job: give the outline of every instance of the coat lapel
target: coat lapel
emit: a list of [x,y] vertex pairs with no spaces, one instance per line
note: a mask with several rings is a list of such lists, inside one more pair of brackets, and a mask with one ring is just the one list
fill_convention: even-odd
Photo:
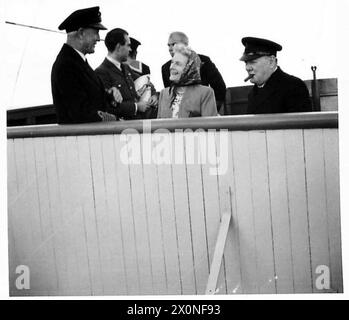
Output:
[[266,83],[264,87],[262,88],[258,88],[256,84],[252,89],[254,93],[251,93],[249,99],[251,102],[251,104],[255,106],[255,109],[258,109],[258,106],[262,105],[268,99],[278,90],[276,85],[275,84],[278,80],[279,72],[282,71],[278,68]]

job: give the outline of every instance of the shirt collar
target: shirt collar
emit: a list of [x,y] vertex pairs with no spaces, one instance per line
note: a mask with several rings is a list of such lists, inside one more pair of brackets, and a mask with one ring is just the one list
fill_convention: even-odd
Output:
[[86,58],[84,54],[78,50],[74,48],[73,48],[81,57],[85,62],[86,60]]
[[112,63],[120,70],[121,70],[121,63],[116,60],[113,58],[109,56],[107,56],[106,59],[110,61]]

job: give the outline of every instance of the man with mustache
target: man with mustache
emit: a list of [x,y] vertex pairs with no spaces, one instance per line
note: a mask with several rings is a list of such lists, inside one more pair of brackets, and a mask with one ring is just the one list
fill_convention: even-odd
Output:
[[67,40],[58,55],[53,65],[51,73],[51,84],[53,100],[56,110],[58,123],[78,123],[116,120],[115,111],[115,105],[122,100],[117,88],[110,88],[110,90],[106,91],[101,81],[87,62],[86,55],[94,53],[96,43],[100,41],[99,30],[107,30],[101,23],[101,14],[98,7],[92,7],[75,11],[64,20],[57,29],[61,30],[65,30],[67,34]]
[[283,72],[278,65],[276,56],[278,51],[282,51],[282,46],[272,41],[264,39],[251,37],[246,37],[242,39],[242,43],[246,48],[240,60],[245,62],[245,66],[248,76],[245,81],[249,80],[254,86],[248,96],[248,103],[247,114],[304,112],[308,112],[312,111],[310,98],[308,90],[304,82],[298,78]]

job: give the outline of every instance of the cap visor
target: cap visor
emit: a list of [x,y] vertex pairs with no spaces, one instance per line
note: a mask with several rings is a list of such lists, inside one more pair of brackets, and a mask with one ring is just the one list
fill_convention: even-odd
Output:
[[98,23],[94,24],[90,24],[85,27],[97,29],[100,30],[107,30],[107,28],[103,25],[101,23]]
[[256,55],[258,54],[248,55],[244,54],[240,59],[240,61],[244,61],[245,62],[254,60],[263,56],[264,55]]

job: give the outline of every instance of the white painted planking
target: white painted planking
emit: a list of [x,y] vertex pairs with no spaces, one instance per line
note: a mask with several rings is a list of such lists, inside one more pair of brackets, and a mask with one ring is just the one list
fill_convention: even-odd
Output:
[[119,189],[116,177],[114,138],[111,134],[101,139],[102,147],[103,162],[105,185],[105,192],[107,212],[108,217],[105,231],[102,233],[107,233],[108,237],[104,240],[110,255],[108,258],[111,260],[106,263],[110,263],[110,269],[107,275],[104,275],[104,290],[105,294],[113,294],[126,295],[127,293],[125,262],[125,254],[123,246],[123,236],[121,226],[120,208],[118,195]]
[[[134,164],[129,166],[130,182],[132,201],[132,207],[134,222],[137,253],[138,258],[140,282],[140,292],[146,295],[150,295],[154,293],[153,284],[153,275],[151,261],[151,255],[149,242],[149,233],[147,217],[147,208],[145,200],[144,180],[142,167],[142,163],[141,162]],[[140,135],[138,134],[132,134],[128,137],[134,140],[139,147],[141,146]],[[138,150],[141,156],[141,149]],[[133,151],[129,150],[129,153]]]
[[67,278],[69,285],[66,294],[70,295],[83,294],[90,294],[90,288],[89,284],[81,281],[81,277],[87,273],[81,268],[79,264],[87,265],[83,259],[86,249],[82,246],[79,238],[81,233],[80,228],[83,225],[81,217],[82,211],[80,200],[77,196],[78,189],[76,190],[79,176],[78,171],[78,152],[76,142],[76,137],[57,137],[55,141],[57,161],[58,177],[59,181],[62,206],[62,236],[66,238],[65,244],[67,245]]
[[235,223],[238,223],[237,227],[239,231],[240,263],[241,273],[241,293],[258,293],[259,291],[257,277],[259,271],[257,268],[257,258],[255,232],[255,224],[253,212],[253,206],[251,176],[251,171],[249,157],[249,145],[248,132],[240,132],[238,131],[233,133],[232,137],[233,155],[233,163],[235,175],[236,216]]
[[[208,257],[209,266],[211,267],[216,245],[217,238],[221,220],[221,213],[219,199],[218,178],[216,144],[216,140],[215,131],[209,131],[202,134],[206,140],[206,153],[201,152],[205,154],[205,159],[201,167],[203,190],[203,200],[207,233]],[[216,294],[226,294],[227,292],[225,278],[225,268],[224,263],[221,263],[217,281]],[[200,143],[199,147],[204,148]],[[209,269],[209,275],[211,272],[210,267]]]
[[126,142],[121,140],[119,135],[114,135],[115,158],[116,170],[116,176],[118,187],[121,222],[121,226],[123,237],[123,244],[125,255],[125,265],[127,289],[127,293],[130,295],[136,295],[140,294],[140,285],[138,260],[135,235],[134,224],[132,214],[132,209],[131,202],[132,204],[130,181],[129,170],[128,165],[123,163],[120,158],[121,149],[127,148]]
[[68,259],[67,255],[68,245],[64,234],[65,230],[62,218],[62,204],[61,197],[57,163],[56,158],[55,137],[48,137],[44,139],[44,146],[45,160],[47,171],[47,185],[49,194],[50,210],[50,218],[52,226],[54,249],[54,253],[56,258],[57,278],[57,292],[62,295],[68,294],[69,283],[68,280],[67,259]]
[[9,278],[10,296],[15,292],[15,283],[17,276],[16,272],[16,268],[18,264],[20,249],[16,243],[19,236],[16,231],[17,221],[16,217],[18,213],[16,213],[18,204],[22,202],[18,198],[19,192],[17,182],[16,162],[15,147],[15,139],[7,139],[7,179],[8,215],[8,242],[9,264]]
[[270,210],[270,189],[268,171],[268,166],[266,138],[266,131],[249,131],[249,145],[250,161],[251,175],[252,195],[255,230],[256,248],[257,252],[258,284],[260,293],[276,293],[275,274],[274,249],[273,236],[273,228]]
[[[162,229],[160,211],[160,204],[159,199],[157,171],[156,166],[152,160],[150,163],[143,164],[144,185],[145,193],[145,198],[147,209],[147,220],[149,231],[149,239],[153,277],[153,284],[154,294],[162,295],[167,294],[166,271],[165,266],[164,245],[162,235]],[[147,133],[148,134],[143,134],[141,143],[142,147],[151,145],[151,134]],[[143,158],[145,156],[143,150]]]
[[[58,295],[71,294],[145,294],[149,291],[139,283],[141,257],[137,254],[145,247],[137,239],[137,234],[147,241],[149,262],[153,273],[152,283],[154,294],[175,293],[181,294],[200,293],[200,284],[206,285],[208,277],[204,279],[202,268],[208,269],[211,242],[215,218],[209,212],[221,213],[232,206],[233,220],[227,236],[235,240],[227,243],[221,272],[228,293],[242,293],[265,292],[263,279],[270,271],[270,235],[265,234],[272,215],[276,268],[287,274],[291,267],[286,265],[291,252],[281,251],[289,245],[292,249],[292,266],[294,270],[294,292],[311,292],[317,276],[310,268],[310,259],[314,262],[327,254],[331,275],[331,291],[342,291],[339,209],[338,162],[338,130],[328,129],[315,136],[314,130],[306,130],[304,150],[302,130],[274,131],[268,132],[268,146],[262,132],[229,132],[229,166],[227,176],[208,176],[210,164],[174,164],[157,166],[153,163],[132,168],[120,162],[120,151],[124,145],[119,136],[69,137],[15,139],[7,154],[13,161],[8,173],[17,177],[9,179],[9,188],[18,188],[8,194],[19,199],[9,210],[9,228],[15,239],[9,238],[9,247],[14,249],[10,264],[14,265],[14,255],[18,256],[18,261],[24,261],[33,250],[36,237],[42,233],[32,266],[34,270],[34,286],[29,293],[17,292],[12,283],[11,294],[50,294],[55,290]],[[326,227],[327,253],[316,246]],[[53,270],[49,265],[56,259],[56,278],[46,279]],[[270,180],[270,197],[271,210],[266,210],[268,179]],[[325,205],[313,203],[321,192],[326,196]],[[28,204],[34,219],[24,220],[22,211],[28,209]],[[195,255],[206,258],[206,264],[197,264],[194,270]],[[257,208],[264,208],[262,216],[253,215],[252,204]],[[326,215],[318,218],[314,213],[318,205]],[[136,207],[146,215],[132,218]],[[285,202],[288,198],[289,222],[286,221]],[[199,231],[204,242],[194,244]],[[48,262],[44,268],[40,269],[39,260]],[[263,188],[256,189],[259,181],[265,182]],[[292,278],[284,275],[288,287]],[[51,242],[44,242],[53,231]],[[283,139],[284,155],[279,142]],[[175,134],[167,134],[172,142]],[[52,281],[56,282],[57,289],[53,290]],[[29,190],[28,186],[34,186],[36,191]],[[282,292],[278,278],[278,292]],[[310,219],[308,228],[307,205]],[[115,261],[120,268],[113,268]],[[38,280],[38,273],[45,276]],[[256,247],[258,247],[258,262],[256,256]],[[289,229],[288,239],[284,235]],[[206,138],[208,133],[200,133]],[[195,281],[199,287],[195,291]],[[304,176],[307,172],[307,185]]]
[[105,176],[103,162],[102,147],[101,136],[89,136],[90,161],[91,169],[93,197],[95,212],[94,221],[96,234],[98,259],[100,260],[100,275],[102,284],[102,290],[99,294],[111,294],[110,288],[106,290],[104,289],[109,286],[110,282],[109,276],[112,270],[110,248],[112,244],[109,234],[109,225],[110,227],[106,195]]
[[40,251],[43,258],[42,265],[46,265],[41,274],[41,278],[45,280],[45,285],[48,291],[47,295],[51,295],[58,291],[58,278],[54,242],[54,231],[52,227],[50,197],[48,185],[47,165],[46,161],[44,145],[44,138],[35,138],[33,141],[35,161],[36,175],[38,196],[39,202],[42,231],[42,241]]
[[206,211],[205,213],[203,194],[203,187],[201,170],[201,166],[196,164],[192,164],[191,154],[195,149],[193,141],[201,139],[205,140],[205,132],[195,132],[194,134],[190,132],[184,132],[186,165],[189,201],[190,216],[192,228],[193,247],[194,255],[194,262],[197,290],[197,294],[204,294],[209,275],[209,262],[207,242],[207,228],[205,218]]
[[[185,158],[177,155],[179,159],[181,158],[182,162],[178,161],[176,163],[172,163],[172,177],[173,181],[174,203],[178,237],[179,262],[182,288],[182,294],[191,295],[196,293],[196,289],[195,274],[192,241],[192,227],[190,219],[189,210],[188,195]],[[184,136],[182,132],[175,132],[172,136],[173,147],[175,146],[180,147],[180,151],[172,151],[175,152],[182,152],[184,156]]]
[[[173,185],[171,164],[162,163],[157,165],[158,185],[159,198],[160,202],[161,218],[162,233],[164,245],[166,276],[168,294],[182,294],[182,288],[179,261],[178,242],[177,225],[174,206]],[[171,135],[168,133],[154,133],[155,138],[154,141],[158,142],[157,145],[159,153],[154,153],[154,158],[157,163],[160,161],[160,156],[163,156],[160,151],[160,145],[167,142],[171,141]]]
[[241,294],[242,292],[239,244],[239,236],[238,221],[236,201],[235,174],[233,160],[233,147],[232,140],[233,132],[228,132],[228,145],[226,149],[224,145],[220,146],[220,134],[216,132],[216,149],[217,155],[224,155],[225,151],[228,161],[227,173],[217,176],[219,183],[218,187],[219,189],[219,198],[221,211],[221,215],[226,212],[231,212],[232,216],[229,226],[223,259],[223,265],[225,272],[225,278],[227,289],[227,293],[230,294],[236,293]]
[[89,136],[77,136],[78,164],[78,168],[75,169],[79,172],[79,183],[78,187],[80,198],[80,204],[82,208],[82,220],[81,222],[82,232],[81,236],[85,243],[84,251],[86,252],[87,256],[86,266],[88,271],[85,281],[89,284],[91,295],[98,295],[103,294],[102,263],[100,252],[100,241],[98,233],[97,216],[96,199],[94,180],[95,177],[92,171],[91,149]]
[[276,282],[276,293],[290,293],[294,292],[293,277],[292,245],[290,231],[290,223],[288,199],[287,180],[286,159],[285,150],[284,135],[292,135],[292,131],[276,130],[270,130],[266,131],[267,137],[268,167],[270,186],[270,197],[272,221],[275,266]]
[[326,292],[327,290],[318,287],[318,280],[321,276],[317,268],[322,265],[329,267],[329,239],[326,206],[325,174],[324,161],[324,155],[322,129],[304,130],[304,140],[306,171],[306,181],[308,200],[309,229],[310,233],[310,246],[313,280],[313,292]]
[[295,293],[312,293],[312,276],[310,251],[309,226],[307,204],[307,196],[305,176],[304,145],[303,147],[303,130],[293,130],[284,135],[284,139],[286,158],[286,165],[288,200],[290,219],[290,229],[292,249],[292,256],[294,283],[294,289]]
[[336,292],[343,293],[342,269],[341,240],[340,211],[339,172],[339,151],[338,130],[324,129],[323,131],[324,147],[325,167],[326,197],[327,203],[326,203],[328,219],[329,242],[330,258],[330,281],[331,289]]
[[39,199],[39,191],[37,181],[36,161],[33,138],[28,138],[24,145],[25,159],[26,163],[27,185],[27,191],[26,208],[24,212],[21,212],[22,218],[25,213],[31,221],[29,225],[31,234],[31,249],[23,262],[23,264],[28,266],[30,270],[30,276],[31,280],[30,287],[30,293],[35,295],[48,295],[48,290],[46,286],[45,276],[43,276],[44,272],[43,268],[45,264],[45,252],[43,252],[43,229],[41,215],[41,211]]
[[67,160],[64,166],[65,170],[64,175],[68,175],[67,180],[69,184],[68,189],[67,200],[71,206],[68,213],[64,213],[66,216],[64,223],[69,235],[70,242],[67,243],[73,247],[73,254],[72,261],[76,266],[76,270],[77,274],[72,275],[73,290],[72,292],[84,294],[93,294],[90,279],[90,272],[89,268],[87,247],[84,224],[84,209],[82,199],[84,190],[81,180],[80,160],[81,156],[79,152],[79,144],[76,136],[69,136],[65,138],[66,151],[65,158]]

